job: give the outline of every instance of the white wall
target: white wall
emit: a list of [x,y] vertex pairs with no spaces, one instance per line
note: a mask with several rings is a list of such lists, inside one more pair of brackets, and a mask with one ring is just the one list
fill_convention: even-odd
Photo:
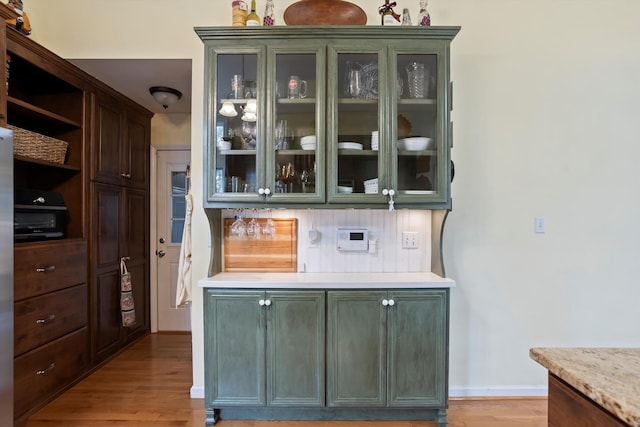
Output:
[[[530,346],[640,346],[639,287],[637,283],[640,248],[640,201],[637,172],[640,155],[640,3],[636,0],[481,0],[432,0],[429,5],[434,24],[463,26],[452,47],[452,68],[454,83],[454,158],[457,173],[453,186],[453,209],[445,229],[445,262],[448,275],[459,283],[452,293],[450,379],[453,394],[527,394],[546,385],[546,372],[527,357]],[[111,1],[85,0],[27,0],[25,8],[35,29],[31,37],[66,58],[191,58],[193,62],[193,111],[191,128],[194,183],[202,180],[203,48],[191,27],[230,24],[230,1],[193,0],[187,5],[165,0]],[[194,303],[194,387],[203,386],[201,298],[196,291]],[[194,232],[194,279],[206,273],[208,249],[205,233]],[[368,12],[370,25],[379,23],[375,12],[381,1],[354,0]],[[546,217],[546,234],[533,234],[534,216]],[[204,230],[207,222],[197,205],[193,228]],[[278,19],[291,1],[276,1]],[[398,6],[417,9],[417,1],[400,0]],[[196,202],[202,199],[201,186],[194,185]]]

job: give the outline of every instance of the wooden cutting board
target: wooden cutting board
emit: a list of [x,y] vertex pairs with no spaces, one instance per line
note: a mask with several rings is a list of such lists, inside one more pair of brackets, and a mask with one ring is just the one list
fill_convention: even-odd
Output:
[[290,5],[284,12],[284,20],[287,25],[365,25],[367,21],[367,15],[360,7],[352,3],[342,0],[300,0]]
[[[274,238],[261,235],[259,239],[246,237],[242,238],[231,236],[230,228],[235,219],[227,217],[224,221],[224,271],[229,272],[297,272],[297,218],[273,218],[276,225],[276,232]],[[267,219],[258,219],[259,224],[263,227]],[[250,220],[245,218],[246,223]]]

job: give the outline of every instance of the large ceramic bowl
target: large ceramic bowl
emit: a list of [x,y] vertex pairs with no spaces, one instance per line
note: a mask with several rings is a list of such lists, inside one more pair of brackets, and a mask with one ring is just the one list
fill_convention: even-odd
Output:
[[434,147],[434,139],[425,137],[409,137],[398,140],[398,149],[406,151],[421,151],[435,148]]

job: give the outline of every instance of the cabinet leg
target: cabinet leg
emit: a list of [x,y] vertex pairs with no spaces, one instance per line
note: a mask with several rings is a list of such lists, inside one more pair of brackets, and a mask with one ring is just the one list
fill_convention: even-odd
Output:
[[206,413],[205,424],[207,426],[212,426],[218,422],[220,418],[220,409],[215,408],[211,410],[207,409]]
[[447,413],[446,409],[442,409],[438,410],[437,418],[437,422],[439,427],[446,427],[448,423],[447,414]]

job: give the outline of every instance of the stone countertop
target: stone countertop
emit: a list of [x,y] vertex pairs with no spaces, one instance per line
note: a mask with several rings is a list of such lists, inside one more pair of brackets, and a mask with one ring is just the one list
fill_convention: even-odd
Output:
[[531,348],[530,357],[543,366],[551,373],[567,383],[632,427],[640,427],[640,348]]
[[204,288],[270,288],[274,289],[281,288],[310,289],[388,289],[393,288],[398,289],[449,288],[456,286],[454,280],[447,278],[443,278],[431,272],[407,273],[272,273],[228,273],[224,272],[201,280],[197,284]]

